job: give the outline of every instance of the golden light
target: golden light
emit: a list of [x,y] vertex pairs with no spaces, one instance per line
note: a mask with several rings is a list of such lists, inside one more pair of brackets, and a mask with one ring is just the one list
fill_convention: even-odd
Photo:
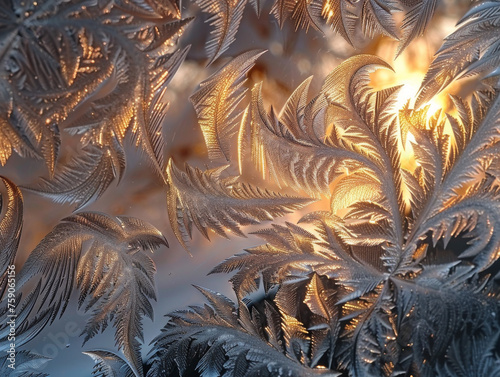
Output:
[[[401,106],[410,101],[410,108],[414,108],[415,100],[426,73],[434,58],[434,55],[439,47],[441,39],[433,39],[428,37],[417,39],[409,46],[395,59],[397,43],[382,43],[377,46],[375,53],[390,64],[393,70],[381,69],[376,71],[372,76],[372,85],[377,89],[382,89],[394,86],[402,85],[398,95],[398,101],[397,105]],[[447,112],[451,107],[452,103],[448,97],[448,93],[456,93],[456,86],[452,85],[441,93],[434,97],[427,105],[429,105],[429,116],[441,109]],[[453,23],[451,24],[443,24],[440,31],[444,36],[452,32],[454,27]]]
[[[401,108],[409,102],[409,108],[414,108],[415,103],[419,89],[424,77],[424,72],[410,72],[412,73],[397,74],[398,82],[394,85],[403,85],[399,91],[398,94],[397,108]],[[430,117],[438,111],[447,109],[449,106],[446,93],[445,95],[440,94],[431,101],[427,103],[428,109],[428,116]]]
[[[393,71],[386,69],[380,69],[374,72],[371,77],[373,86],[375,90],[379,90],[395,86],[401,86],[398,92],[394,110],[397,111],[406,107],[415,110],[415,103],[422,83],[432,61],[434,52],[437,47],[433,47],[429,42],[422,39],[416,41],[394,61],[395,47],[382,44],[376,53],[387,61],[391,61]],[[452,85],[441,92],[425,105],[427,108],[426,118],[429,119],[441,110],[442,116],[446,113],[454,113],[451,99],[449,97],[449,93],[453,93],[457,91],[456,85]],[[400,144],[401,156],[401,163],[402,167],[413,172],[417,165],[411,143],[415,143],[415,138],[409,131],[405,142]],[[445,125],[445,133],[452,133],[451,127]]]
[[[383,69],[377,70],[372,77],[372,85],[378,90],[396,86],[402,86],[398,93],[398,98],[396,104],[396,108],[401,108],[409,102],[409,108],[413,109],[417,98],[418,92],[423,81],[431,59],[425,64],[421,62],[413,62],[408,54],[403,53],[392,65],[395,72]],[[446,90],[437,95],[425,105],[429,107],[428,115],[431,116],[438,110],[448,110],[451,104]]]
[[406,141],[405,145],[402,146],[400,158],[401,158],[401,167],[409,171],[413,172],[417,166],[417,164],[414,153],[413,149],[412,144],[416,142],[414,135],[408,132]]
[[[393,49],[386,46],[381,47],[380,56],[384,57],[386,61],[390,61],[393,71],[382,69],[375,71],[372,77],[372,84],[375,89],[379,90],[395,86],[401,86],[397,94],[397,99],[394,108],[395,112],[405,108],[417,110],[415,104],[418,94],[420,88],[433,57],[432,49],[428,44],[422,41],[415,41],[414,45],[405,51],[394,61],[392,58],[394,53]],[[406,136],[406,140],[400,142],[400,159],[402,168],[413,173],[418,166],[412,145],[416,143],[414,135],[409,131]],[[437,95],[425,105],[427,108],[426,118],[429,119],[441,110],[443,115],[452,109],[452,104],[448,94],[450,92],[445,90]],[[404,188],[403,193],[403,199],[406,205],[406,210],[410,211],[410,194]],[[451,132],[451,129],[444,132]],[[428,126],[423,124],[422,127]]]

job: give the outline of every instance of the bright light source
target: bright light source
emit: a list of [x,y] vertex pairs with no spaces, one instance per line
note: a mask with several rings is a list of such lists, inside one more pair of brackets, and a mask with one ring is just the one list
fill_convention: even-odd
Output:
[[[397,108],[402,108],[410,100],[409,108],[414,108],[415,103],[419,89],[424,77],[424,72],[414,72],[412,73],[404,72],[397,75],[397,85],[403,85],[398,94]],[[441,95],[438,95],[426,104],[429,106],[428,112],[428,116],[431,116],[440,110],[443,110],[447,108],[447,98]]]

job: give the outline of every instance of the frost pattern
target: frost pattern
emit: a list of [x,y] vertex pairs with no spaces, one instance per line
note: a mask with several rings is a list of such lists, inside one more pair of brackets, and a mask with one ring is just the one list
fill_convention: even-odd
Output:
[[[22,227],[22,222],[23,204],[22,195],[18,187],[12,182],[6,178],[0,176],[2,182],[6,189],[7,204],[3,202],[3,196],[0,195],[0,213],[4,212],[0,222],[0,243],[2,246],[2,251],[0,255],[0,297],[4,297],[8,284],[8,279],[7,274],[8,266],[14,264],[15,257],[20,239]],[[2,208],[6,206],[5,212]]]
[[[398,87],[375,91],[370,85],[370,73],[377,69],[390,69],[390,65],[375,56],[359,55],[349,59],[328,75],[318,93],[310,93],[311,77],[297,87],[278,114],[266,106],[261,83],[256,84],[248,97],[243,84],[262,51],[253,50],[237,56],[204,82],[191,97],[207,146],[211,168],[177,167],[171,158],[164,168],[162,126],[166,114],[165,89],[189,50],[170,50],[190,19],[181,19],[179,3],[172,1],[45,1],[30,3],[4,0],[0,5],[0,113],[0,165],[5,165],[14,151],[22,157],[43,159],[50,175],[31,188],[56,200],[82,206],[101,195],[125,170],[124,140],[128,133],[166,185],[167,211],[175,236],[186,247],[194,226],[208,239],[209,234],[246,236],[241,228],[293,212],[322,197],[330,199],[330,210],[308,211],[298,225],[286,222],[252,232],[266,242],[243,251],[219,263],[211,273],[230,273],[236,302],[208,289],[196,287],[209,303],[169,313],[167,324],[155,339],[147,360],[142,361],[142,319],[153,315],[155,264],[147,253],[167,243],[159,230],[140,219],[81,211],[63,219],[34,249],[18,276],[17,346],[24,346],[66,311],[74,287],[79,290],[78,305],[89,317],[82,335],[84,342],[113,325],[117,351],[93,350],[84,352],[96,362],[92,375],[102,377],[305,375],[394,376],[495,376],[500,374],[499,344],[500,168],[500,99],[496,79],[487,79],[468,101],[453,95],[454,115],[430,112],[423,104],[458,77],[498,71],[498,0],[475,5],[444,43],[422,84],[416,108],[397,107]],[[380,34],[401,39],[397,54],[425,30],[439,3],[433,0],[411,1],[350,0],[301,1],[277,0],[271,10],[281,26],[291,21],[297,29],[320,29],[325,21],[351,44],[357,44],[357,29],[370,38]],[[17,185],[2,176],[0,314],[6,315],[7,266],[14,263],[23,224],[23,198]],[[212,64],[234,40],[247,1],[197,1],[214,28],[206,48]],[[46,376],[35,370],[49,360],[21,349],[15,375]],[[80,140],[80,153],[63,166],[56,164],[66,133]],[[403,148],[411,148],[417,164],[411,168],[404,164]],[[8,349],[8,325],[0,326],[0,350]],[[406,10],[399,33],[393,15],[398,8]],[[257,172],[262,177],[251,183],[245,180]],[[251,0],[258,14],[265,4]],[[280,191],[265,187],[271,180]]]
[[[396,107],[399,87],[377,91],[370,87],[370,73],[376,69],[391,69],[388,64],[373,55],[359,55],[347,60],[327,76],[319,93],[309,99],[309,78],[294,91],[279,114],[265,110],[260,83],[255,85],[250,102],[240,122],[238,159],[231,160],[243,172],[252,168],[246,163],[250,158],[266,180],[276,182],[293,195],[306,195],[313,199],[321,193],[331,199],[330,211],[310,212],[299,221],[315,227],[314,233],[290,223],[256,231],[267,243],[234,255],[214,268],[212,273],[232,273],[231,281],[238,300],[238,307],[220,295],[201,289],[210,305],[169,314],[170,320],[156,341],[152,361],[152,376],[161,369],[176,375],[226,375],[251,376],[255,373],[294,374],[290,359],[313,371],[347,374],[351,376],[436,375],[464,365],[459,356],[464,332],[475,335],[467,346],[484,355],[469,370],[482,374],[497,370],[498,357],[492,353],[497,343],[485,341],[486,333],[499,335],[498,285],[491,274],[497,274],[500,245],[499,231],[498,148],[500,125],[500,101],[495,88],[478,91],[470,102],[453,97],[458,117],[428,114],[428,107],[418,110]],[[410,137],[417,164],[415,168],[403,168],[401,151]],[[263,340],[288,357],[270,360],[260,354],[268,345],[259,343]],[[191,204],[179,201],[171,219],[187,219],[178,211],[190,211]],[[452,135],[445,132],[445,124],[451,125]],[[235,74],[231,70],[221,80]]]
[[[57,201],[74,203],[79,207],[102,193],[113,180],[121,178],[125,164],[123,150],[126,133],[131,134],[134,144],[144,152],[159,177],[163,177],[163,148],[162,125],[167,105],[164,99],[165,88],[185,56],[187,50],[171,52],[172,46],[189,20],[182,20],[176,1],[161,3],[136,1],[124,2],[64,1],[52,0],[33,2],[2,0],[0,7],[0,28],[2,35],[0,62],[0,136],[0,164],[4,165],[14,151],[24,157],[34,157],[44,161],[49,171],[49,176],[31,189],[56,197]],[[56,167],[61,143],[64,139],[63,130],[78,137],[82,148],[69,164]],[[82,172],[77,166],[88,164],[90,157],[95,165],[92,173]]]
[[[292,22],[296,31],[300,28],[307,31],[311,28],[321,32],[324,25],[330,26],[333,30],[337,32],[350,44],[354,46],[361,44],[361,39],[373,39],[377,36],[383,35],[400,41],[397,52],[398,56],[409,44],[412,40],[422,35],[435,12],[437,5],[437,0],[419,0],[415,1],[399,0],[364,0],[360,1],[344,0],[275,0],[269,12],[276,18],[281,29],[286,22]],[[248,0],[196,0],[202,12],[208,13],[210,17],[206,21],[213,27],[211,34],[206,43],[206,52],[209,59],[208,66],[224,53],[234,41],[242,19],[243,12]],[[395,14],[403,10],[405,15],[401,29],[401,36],[398,29]],[[263,7],[258,0],[250,0],[259,17]],[[361,30],[361,38],[357,30]]]
[[238,111],[238,106],[245,96],[246,90],[243,86],[246,80],[245,76],[251,69],[254,65],[255,60],[264,52],[261,51],[249,51],[232,60],[221,69],[200,84],[200,89],[195,92],[190,98],[195,108],[208,150],[209,158],[214,159],[222,157],[229,161],[231,142],[237,131],[237,126],[241,111]]
[[212,230],[220,236],[227,237],[228,232],[244,237],[239,225],[250,225],[273,219],[303,207],[311,202],[309,198],[292,197],[281,195],[267,190],[263,190],[250,184],[238,181],[238,177],[221,177],[226,167],[204,171],[186,165],[186,173],[181,171],[170,161],[167,172],[168,185],[167,194],[167,204],[172,229],[183,246],[187,248],[187,243],[192,236],[192,227],[194,222],[196,228],[209,240],[208,229]]
[[439,50],[426,75],[419,92],[417,105],[423,105],[457,78],[468,77],[479,74],[488,73],[497,70],[500,64],[500,42],[498,36],[500,32],[500,1],[483,1],[476,5],[459,21],[457,30],[446,38],[442,46]]
[[[155,264],[145,251],[152,251],[162,245],[166,245],[166,241],[160,232],[151,225],[135,218],[127,217],[112,218],[106,215],[95,212],[82,212],[62,220],[38,245],[30,255],[17,277],[17,291],[25,293],[25,298],[18,294],[16,312],[19,325],[16,329],[16,344],[18,348],[32,339],[44,328],[65,312],[74,287],[78,287],[80,291],[78,302],[85,312],[91,312],[90,317],[81,335],[85,335],[84,343],[111,324],[115,327],[115,340],[118,347],[122,349],[135,376],[143,376],[139,341],[142,341],[142,320],[145,315],[152,319],[153,309],[150,300],[156,298],[154,283]],[[0,328],[0,349],[5,350],[9,348],[9,325],[5,323]],[[4,299],[0,308],[1,314],[7,314],[7,303]],[[36,287],[29,291],[27,287]],[[17,200],[22,200],[18,195]]]
[[9,368],[8,355],[0,357],[0,366],[5,377],[46,377],[49,375],[38,371],[45,364],[51,360],[41,355],[32,353],[28,351],[23,350],[16,353],[16,358],[15,369]]
[[[333,377],[340,375],[335,372],[304,367],[300,362],[300,350],[291,343],[292,339],[287,332],[294,335],[298,330],[294,321],[285,322],[276,306],[266,301],[261,308],[254,307],[251,313],[243,303],[237,309],[231,301],[222,295],[202,288],[198,288],[210,302],[210,306],[191,307],[189,311],[181,311],[170,314],[172,321],[162,330],[162,334],[155,339],[155,352],[151,360],[152,364],[147,377],[154,377],[163,374],[184,376],[194,373],[201,375],[223,375],[225,371],[232,371],[233,376],[284,376],[297,377],[307,375],[319,375]],[[199,361],[195,364],[192,360],[193,356]]]

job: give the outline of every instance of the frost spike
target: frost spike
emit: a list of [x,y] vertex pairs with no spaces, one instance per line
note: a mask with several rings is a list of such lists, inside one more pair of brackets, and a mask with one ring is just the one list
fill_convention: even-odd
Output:
[[205,21],[215,28],[211,32],[211,36],[206,45],[206,51],[210,59],[207,66],[213,63],[222,53],[226,51],[235,40],[235,36],[242,18],[244,9],[248,0],[195,0],[201,9],[212,16]]
[[[4,197],[0,194],[0,213],[3,212],[3,216],[0,220],[0,299],[2,298],[8,284],[7,275],[8,266],[14,264],[16,254],[20,239],[23,221],[23,197],[21,192],[15,184],[7,178],[0,176],[1,179],[6,188],[6,201],[4,204]],[[1,208],[6,204],[6,209]]]
[[264,190],[246,183],[238,182],[236,177],[221,178],[221,175],[227,166],[203,171],[186,165],[186,172],[180,171],[170,159],[167,169],[167,204],[170,222],[176,236],[181,244],[187,249],[187,243],[192,236],[191,231],[192,223],[208,239],[208,229],[212,230],[222,237],[227,237],[227,231],[243,237],[244,233],[240,230],[240,226],[255,224],[278,217],[309,204],[312,200],[307,198],[289,197]]
[[265,51],[259,50],[253,50],[244,53],[233,59],[222,68],[200,84],[200,87],[190,98],[196,110],[200,126],[202,130],[208,150],[209,158],[214,159],[222,157],[229,161],[229,154],[230,142],[234,133],[236,133],[236,127],[240,113],[236,111],[237,107],[244,97],[247,89],[242,87],[246,80],[246,75],[253,66],[255,62]]
[[[20,290],[35,283],[41,287],[41,291],[34,297],[27,296],[21,304],[31,306],[36,304],[39,315],[29,318],[25,321],[41,322],[41,326],[18,329],[18,336],[25,342],[33,337],[58,316],[62,316],[66,309],[74,287],[80,288],[79,307],[85,303],[84,312],[93,309],[82,335],[85,334],[85,342],[107,327],[110,322],[115,328],[115,344],[122,350],[129,361],[135,375],[139,377],[143,375],[139,341],[142,340],[142,320],[144,316],[152,318],[154,311],[149,301],[156,298],[154,283],[155,264],[146,253],[166,244],[163,234],[151,225],[138,219],[125,217],[114,218],[97,212],[81,212],[62,220],[34,249],[19,274],[17,283]],[[1,342],[8,342],[5,337]]]

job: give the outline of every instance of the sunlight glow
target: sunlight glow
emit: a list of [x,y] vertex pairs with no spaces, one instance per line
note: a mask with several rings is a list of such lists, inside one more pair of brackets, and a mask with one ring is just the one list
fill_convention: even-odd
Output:
[[[371,77],[372,81],[371,84],[375,90],[380,90],[391,87],[397,86],[401,86],[397,95],[397,99],[394,108],[396,112],[408,106],[408,109],[415,109],[415,104],[418,94],[420,88],[433,57],[433,53],[429,50],[429,46],[422,41],[416,41],[412,47],[404,51],[396,60],[391,62],[393,70],[385,69],[380,69],[374,72]],[[448,94],[451,87],[436,95],[431,101],[423,105],[428,108],[426,116],[428,120],[435,115],[438,111],[442,110],[441,117],[446,112],[453,114],[453,106]],[[415,143],[414,135],[408,132],[406,140],[404,144],[400,144],[401,156],[401,167],[413,173],[418,165],[415,159],[412,143]],[[390,61],[394,55],[394,50],[386,47],[379,52],[386,61]],[[445,125],[445,133],[451,133],[450,125]]]
[[[417,96],[417,94],[424,76],[424,74],[420,72],[415,72],[413,73],[409,73],[403,74],[401,80],[399,74],[398,77],[399,85],[403,85],[398,94],[397,108],[402,108],[410,100],[410,108],[414,108],[415,103]],[[439,110],[447,108],[447,98],[440,95],[437,95],[433,100],[427,103],[429,107],[428,114],[429,117],[436,113]]]
[[[397,71],[397,65],[395,65],[395,73],[387,71],[380,70],[375,73],[373,83],[376,89],[382,89],[394,86],[402,85],[397,95],[396,108],[401,109],[409,102],[409,108],[412,109],[415,107],[415,103],[419,89],[425,75],[424,71],[410,71],[409,66],[405,65]],[[444,92],[437,95],[425,105],[429,106],[428,115],[430,117],[440,110],[446,111],[450,108],[449,103],[448,94]]]
[[413,172],[417,166],[417,164],[414,153],[413,149],[412,144],[416,142],[414,135],[408,132],[406,142],[404,146],[402,146],[401,151],[400,160],[401,158],[401,167],[411,172]]
[[[384,89],[389,87],[403,85],[398,94],[397,108],[401,108],[409,101],[409,109],[414,108],[417,95],[433,57],[428,45],[422,41],[416,41],[413,47],[406,50],[395,60],[390,63],[394,71],[383,69],[377,70],[372,76],[372,84],[376,90]],[[429,105],[428,117],[432,116],[435,112],[441,109],[445,111],[449,110],[451,104],[446,90],[437,95],[425,105]],[[391,61],[394,55],[394,51],[388,48],[378,52],[387,61]]]

